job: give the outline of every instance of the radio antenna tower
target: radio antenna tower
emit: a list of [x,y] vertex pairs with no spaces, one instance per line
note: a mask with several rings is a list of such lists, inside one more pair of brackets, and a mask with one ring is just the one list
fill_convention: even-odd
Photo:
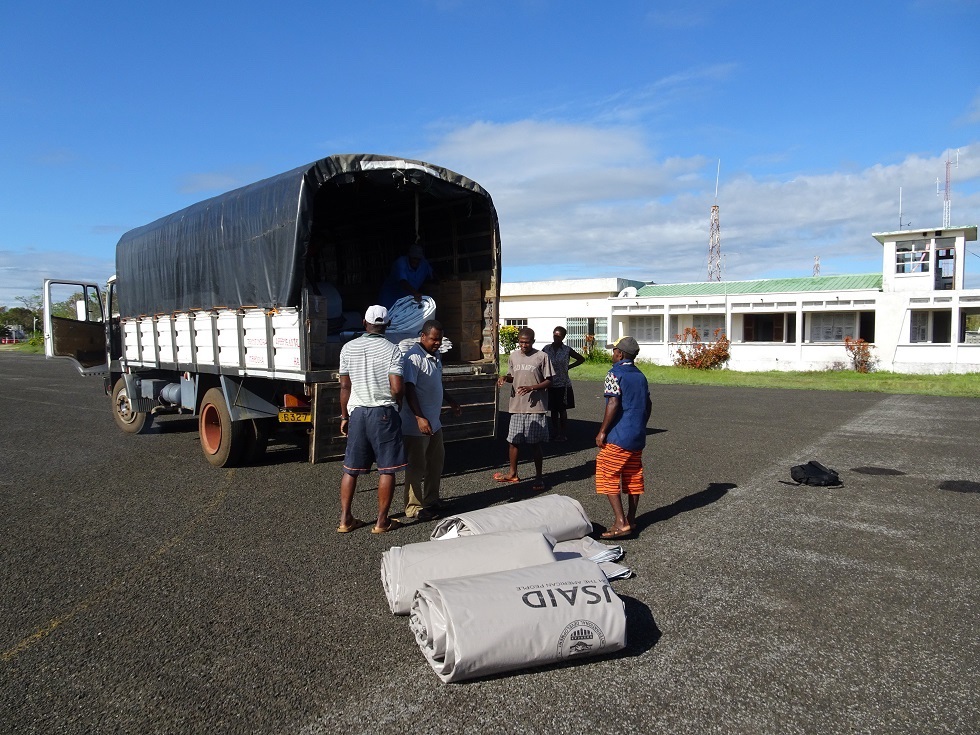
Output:
[[[943,210],[943,229],[948,229],[950,226],[951,204],[951,169],[952,163],[949,151],[947,151],[947,156],[945,164],[945,184]],[[957,149],[956,167],[958,168],[959,149]],[[937,196],[938,194],[938,180],[937,178]]]
[[815,277],[820,275],[820,255],[816,255],[814,258],[813,273],[811,274]]
[[717,203],[718,191],[718,184],[720,177],[720,158],[716,177],[715,204],[711,207],[709,241],[708,264],[708,281],[721,281],[722,263],[719,208]]

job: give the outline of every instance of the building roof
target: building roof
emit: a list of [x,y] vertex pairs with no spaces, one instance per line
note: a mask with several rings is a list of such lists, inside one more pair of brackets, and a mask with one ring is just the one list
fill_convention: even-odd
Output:
[[638,289],[637,297],[654,297],[775,293],[835,291],[848,290],[881,290],[883,277],[878,273],[874,274],[839,275],[768,279],[741,281],[719,281],[673,284],[651,284]]
[[614,277],[603,278],[569,279],[542,281],[506,282],[501,283],[501,297],[548,294],[555,295],[600,294],[616,294],[629,286],[640,288],[644,282]]
[[948,227],[940,229],[930,229],[923,231],[910,229],[886,232],[872,233],[872,235],[879,243],[883,244],[887,241],[903,241],[913,239],[947,236],[955,236],[962,232],[966,242],[977,241],[978,229],[977,225],[964,226]]

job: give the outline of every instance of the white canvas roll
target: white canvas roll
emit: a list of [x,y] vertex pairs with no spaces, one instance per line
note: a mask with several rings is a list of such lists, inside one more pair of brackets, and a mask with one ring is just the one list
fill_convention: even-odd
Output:
[[569,661],[609,653],[623,648],[626,643],[626,620],[624,604],[612,589],[598,565],[585,559],[575,559],[489,574],[426,582],[418,591],[412,606],[410,626],[423,653],[438,676],[445,682],[452,682],[540,665]]
[[409,615],[416,590],[429,580],[475,575],[549,563],[555,560],[551,544],[542,533],[529,531],[510,531],[438,541],[428,541],[390,548],[382,554],[381,572],[382,582],[391,611],[398,615]]
[[435,540],[503,531],[522,530],[540,530],[557,542],[581,538],[592,532],[593,527],[581,504],[573,498],[560,495],[545,495],[514,503],[509,503],[450,516],[440,521],[433,530],[431,538]]

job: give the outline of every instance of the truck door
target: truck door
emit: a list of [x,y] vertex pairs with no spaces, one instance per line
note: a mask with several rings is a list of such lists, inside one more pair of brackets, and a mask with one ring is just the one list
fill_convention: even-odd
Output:
[[72,360],[82,375],[108,375],[105,321],[105,301],[98,285],[90,283],[45,279],[43,292],[44,300],[44,336],[45,354],[47,358],[66,358]]

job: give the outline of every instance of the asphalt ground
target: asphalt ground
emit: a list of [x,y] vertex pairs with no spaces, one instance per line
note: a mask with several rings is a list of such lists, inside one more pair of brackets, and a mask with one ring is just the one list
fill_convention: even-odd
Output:
[[[149,436],[125,436],[114,427],[100,381],[81,378],[68,363],[3,351],[0,355],[0,730],[7,733],[357,733],[392,732],[623,733],[975,733],[980,731],[980,543],[980,400],[915,396],[667,386],[653,386],[654,410],[645,458],[648,491],[641,504],[639,537],[622,542],[637,577],[613,583],[628,613],[628,647],[617,655],[453,685],[441,684],[420,653],[404,619],[389,614],[380,582],[380,553],[388,547],[427,539],[433,524],[415,524],[387,535],[336,534],[340,464],[309,465],[297,447],[274,445],[261,466],[214,470],[200,454],[195,420],[169,417]],[[593,493],[594,436],[602,404],[598,383],[577,383],[569,443],[548,445],[544,464],[551,490],[580,500],[600,531],[611,519],[608,503]],[[501,438],[450,445],[443,495],[460,511],[527,497],[531,485],[498,486],[490,475],[505,465],[506,446]],[[843,488],[806,488],[789,484],[789,467],[813,458],[841,471]],[[354,512],[369,519],[375,507],[376,474],[360,480]]]

